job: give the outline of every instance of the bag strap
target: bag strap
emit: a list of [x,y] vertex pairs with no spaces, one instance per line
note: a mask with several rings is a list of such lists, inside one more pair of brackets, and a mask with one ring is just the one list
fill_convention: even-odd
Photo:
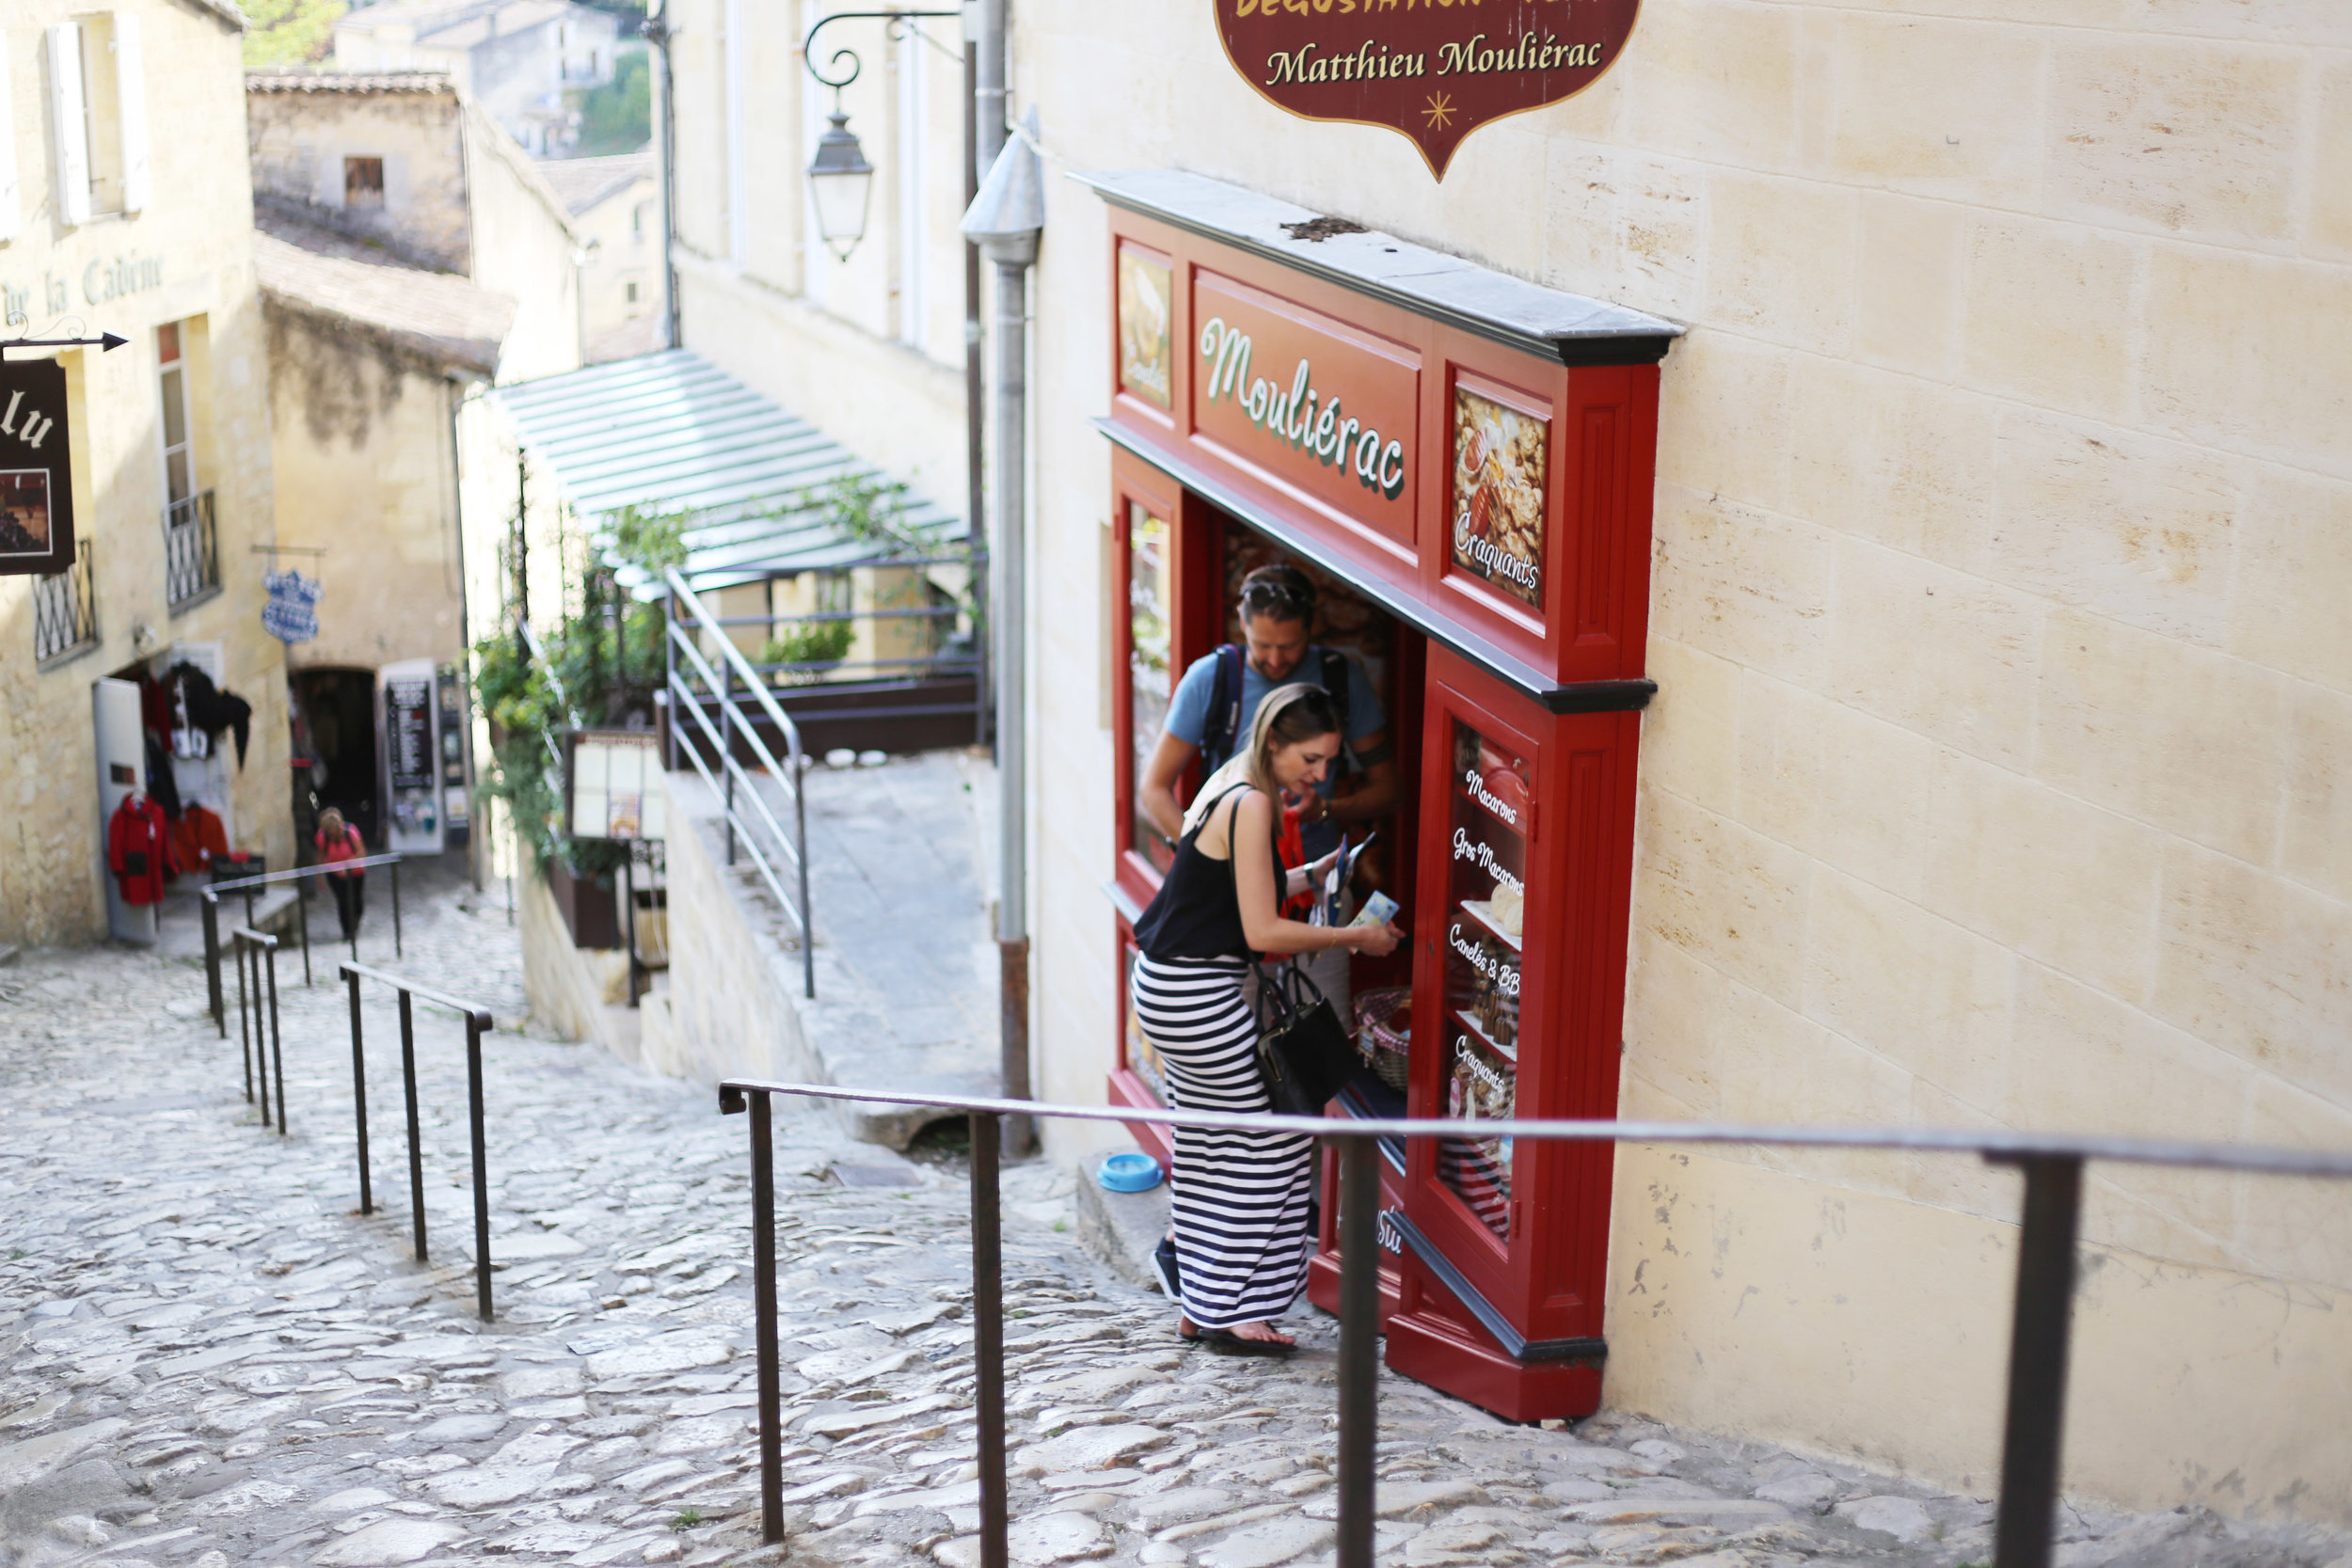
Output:
[[1216,649],[1211,696],[1200,749],[1205,770],[1213,771],[1231,757],[1238,736],[1244,677],[1241,648],[1235,643],[1224,643]]

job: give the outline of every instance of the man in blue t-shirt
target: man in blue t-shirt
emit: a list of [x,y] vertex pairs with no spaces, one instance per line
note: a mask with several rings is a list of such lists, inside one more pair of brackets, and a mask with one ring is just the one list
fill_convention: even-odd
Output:
[[[1211,768],[1246,745],[1258,707],[1267,692],[1293,682],[1324,683],[1327,651],[1308,641],[1315,606],[1313,584],[1296,567],[1275,565],[1253,571],[1244,580],[1239,603],[1243,640],[1238,713],[1217,756],[1206,760]],[[1334,799],[1330,778],[1295,804],[1300,812],[1302,842],[1310,861],[1335,849],[1347,827],[1386,816],[1394,807],[1397,790],[1394,760],[1381,705],[1359,664],[1340,656],[1331,661],[1345,670],[1346,756],[1361,778],[1361,785],[1344,799]],[[1194,661],[1177,686],[1161,736],[1138,785],[1139,803],[1171,842],[1181,834],[1183,813],[1174,794],[1176,784],[1199,754],[1212,727],[1223,728],[1213,713],[1218,680],[1218,654]]]

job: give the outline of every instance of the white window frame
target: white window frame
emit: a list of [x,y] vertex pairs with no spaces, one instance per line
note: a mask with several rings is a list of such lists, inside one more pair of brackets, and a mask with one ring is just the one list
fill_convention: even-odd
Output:
[[[22,229],[21,185],[13,134],[0,137],[0,242],[16,239]],[[13,128],[14,119],[9,75],[8,41],[6,32],[0,32],[0,127]]]
[[86,225],[91,214],[89,154],[83,68],[83,31],[79,23],[68,21],[48,27],[53,130],[56,159],[56,215],[67,226]]

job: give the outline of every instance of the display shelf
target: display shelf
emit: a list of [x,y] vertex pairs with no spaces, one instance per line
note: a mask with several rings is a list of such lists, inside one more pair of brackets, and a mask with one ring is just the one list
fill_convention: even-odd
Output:
[[1449,1009],[1449,1020],[1464,1028],[1479,1043],[1510,1064],[1516,1070],[1518,1061],[1518,1053],[1516,1046],[1506,1046],[1496,1040],[1475,1022],[1475,1018],[1465,1009]]
[[1490,934],[1509,946],[1514,954],[1523,954],[1522,938],[1504,929],[1493,914],[1490,899],[1461,899],[1457,905]]

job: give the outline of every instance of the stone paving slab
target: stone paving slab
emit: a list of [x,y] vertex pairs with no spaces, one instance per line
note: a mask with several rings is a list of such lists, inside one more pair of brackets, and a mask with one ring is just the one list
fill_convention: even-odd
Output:
[[[106,950],[27,953],[0,972],[0,1568],[374,1568],[381,1564],[977,1564],[965,1187],[952,1149],[895,1162],[809,1112],[777,1120],[788,1542],[784,1555],[757,1545],[745,1119],[719,1117],[707,1091],[643,1074],[598,1050],[503,1031],[486,1043],[497,1322],[474,1320],[461,1032],[446,1013],[418,1010],[430,1260],[412,1260],[391,1006],[371,992],[366,1014],[377,1214],[357,1214],[347,1024],[339,989],[289,987],[283,998],[292,1135],[262,1130],[238,1092],[236,1053],[200,1019],[201,969],[163,957]],[[1006,1260],[1015,1560],[1257,1568],[1330,1561],[1335,1505],[1334,1328],[1309,1308],[1293,1315],[1305,1349],[1290,1363],[1221,1360],[1176,1341],[1171,1309],[1077,1250],[1071,1177],[1041,1162],[1008,1170]],[[1704,1438],[1611,1412],[1565,1432],[1518,1428],[1384,1373],[1378,1560],[1385,1565],[1681,1562],[1685,1568],[1791,1568],[1805,1560],[1947,1567],[1987,1560],[1987,1504],[1756,1442]],[[2067,1512],[2060,1568],[2352,1568],[2343,1538],[2184,1513],[2134,1519]],[[513,1018],[522,1011],[518,954],[501,906],[420,878],[407,970]]]

